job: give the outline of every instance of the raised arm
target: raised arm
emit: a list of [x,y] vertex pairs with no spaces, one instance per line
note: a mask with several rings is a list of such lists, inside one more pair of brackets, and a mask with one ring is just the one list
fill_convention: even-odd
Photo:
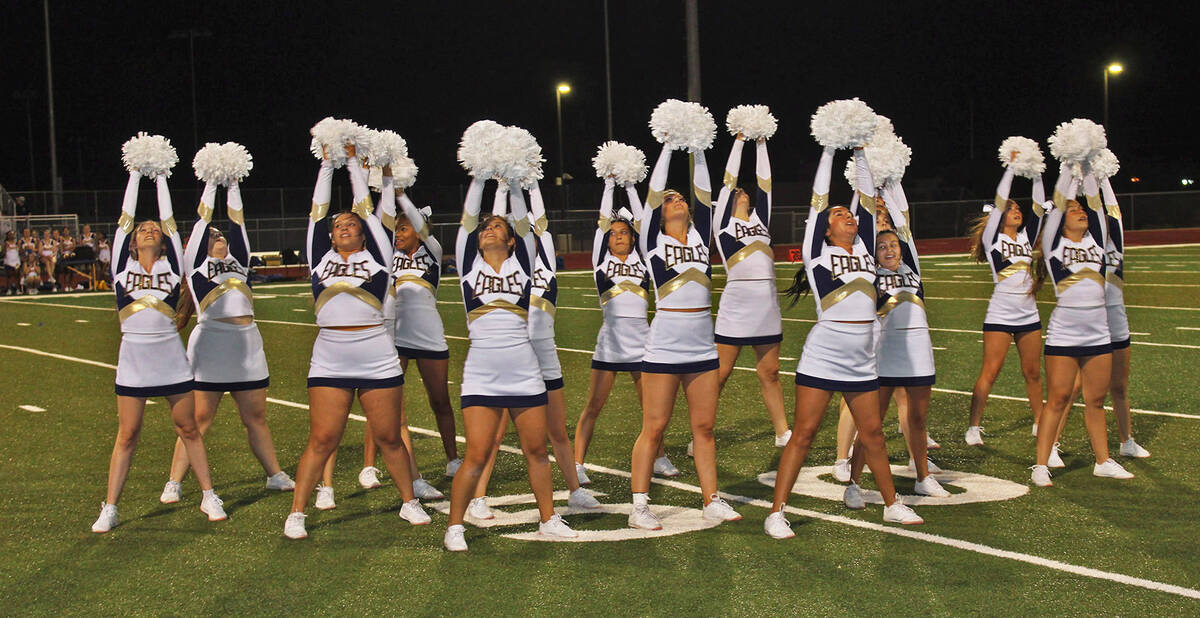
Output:
[[636,228],[643,216],[644,212],[643,205],[637,193],[636,186],[632,183],[625,183],[625,187],[629,203],[630,211],[633,218],[632,222]]
[[1039,174],[1033,178],[1032,195],[1032,216],[1028,217],[1023,223],[1027,236],[1031,243],[1036,238],[1047,209],[1046,199],[1042,176]]
[[814,179],[812,195],[806,222],[804,235],[803,256],[806,263],[810,263],[818,258],[823,252],[824,234],[828,224],[828,218],[826,212],[829,206],[829,194],[834,156],[836,151],[830,147],[825,147],[822,152],[816,175]]
[[463,213],[456,238],[455,252],[458,271],[462,277],[477,254],[477,246],[474,234],[479,224],[479,217],[485,181],[478,178],[472,178],[464,203]]
[[611,226],[613,206],[613,196],[616,183],[612,177],[605,178],[596,231],[594,235],[592,254],[592,262],[593,268],[598,267],[602,258],[605,249],[604,244],[605,237]]
[[647,195],[640,222],[639,247],[643,255],[648,254],[657,244],[660,230],[661,206],[663,202],[663,194],[666,186],[672,151],[669,145],[664,144],[651,176]]
[[519,184],[513,181],[508,188],[509,202],[513,228],[517,236],[514,252],[525,271],[531,278],[533,274],[533,259],[536,259],[537,253],[538,240],[532,232],[528,217],[529,213],[524,198],[523,192]]
[[355,160],[350,160],[346,165],[351,181],[353,200],[352,210],[363,220],[367,228],[367,232],[365,236],[365,247],[379,263],[390,269],[391,262],[394,249],[390,234],[384,227],[379,218],[373,215],[373,208],[368,181],[368,170]]
[[443,253],[443,249],[436,237],[431,236],[430,226],[426,218],[428,214],[419,210],[402,189],[398,197],[403,213],[417,233],[419,239],[437,262],[441,264]]
[[189,275],[197,269],[207,256],[206,252],[201,252],[201,247],[207,248],[207,230],[214,212],[214,208],[217,185],[212,182],[206,182],[197,211],[197,219],[188,238],[184,252],[185,275]]
[[113,283],[117,282],[117,275],[125,269],[126,263],[130,256],[128,237],[135,227],[137,196],[141,176],[139,172],[131,171],[123,199],[122,210],[112,241],[111,250],[113,254],[110,264]]
[[530,199],[530,213],[529,218],[532,224],[539,250],[538,254],[543,263],[543,267],[553,274],[556,273],[556,253],[552,235],[548,230],[548,220],[542,195],[538,184],[536,180],[529,191]]
[[711,194],[711,181],[704,153],[700,151],[693,154],[693,172],[692,187],[695,198],[695,202],[693,206],[693,224],[706,244],[711,243],[713,218]]
[[394,247],[394,236],[397,218],[395,185],[389,168],[384,168],[382,177],[379,202],[375,213],[379,218],[383,226],[392,240]]
[[183,276],[182,260],[183,252],[182,242],[173,215],[173,210],[166,175],[164,174],[156,177],[157,200],[163,235],[168,239],[166,256],[176,274]]
[[[1099,188],[1096,176],[1088,169],[1083,180],[1083,188],[1087,207],[1089,227],[1089,231],[1102,250],[1106,249],[1107,232],[1108,228],[1106,214],[1099,193]],[[1102,259],[1102,274],[1107,261]]]
[[884,186],[883,191],[885,204],[894,224],[896,233],[901,241],[902,254],[904,261],[915,272],[920,276],[920,269],[918,256],[909,221],[909,207],[901,183],[888,181]]
[[319,167],[318,176],[314,190],[307,232],[306,247],[306,258],[310,271],[314,266],[330,249],[332,245],[326,216],[329,209],[333,174],[332,163],[327,159],[323,159]]
[[1111,186],[1109,178],[1104,178],[1100,180],[1100,187],[1102,194],[1106,212],[1109,220],[1109,233],[1114,245],[1118,251],[1123,251],[1124,246],[1123,241],[1123,219],[1115,193]]
[[862,148],[855,148],[853,152],[856,169],[856,184],[858,203],[858,234],[873,256],[875,245],[875,201],[876,189],[865,152]]
[[723,176],[723,184],[718,196],[713,215],[717,230],[723,229],[728,223],[733,210],[729,203],[733,190],[737,188],[738,179],[742,157],[744,138],[739,134],[732,145]]
[[762,222],[769,227],[772,209],[772,181],[770,164],[766,139],[759,139],[756,144],[756,173],[758,190],[755,203],[755,210]]
[[229,245],[230,254],[242,267],[250,268],[250,243],[245,229],[244,214],[244,208],[238,183],[234,180],[227,189],[227,207],[230,226],[227,238]]

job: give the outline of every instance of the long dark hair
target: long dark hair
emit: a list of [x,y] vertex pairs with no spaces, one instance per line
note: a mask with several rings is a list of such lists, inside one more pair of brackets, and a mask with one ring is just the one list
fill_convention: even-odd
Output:
[[811,292],[811,286],[807,276],[806,267],[802,265],[795,274],[792,285],[784,291],[785,297],[790,299],[789,309],[795,306],[801,297]]

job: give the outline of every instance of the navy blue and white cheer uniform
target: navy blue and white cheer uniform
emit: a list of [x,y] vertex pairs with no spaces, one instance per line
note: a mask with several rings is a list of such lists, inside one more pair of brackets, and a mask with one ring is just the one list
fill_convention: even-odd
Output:
[[[1044,355],[1083,357],[1111,353],[1112,348],[1106,309],[1106,284],[1105,233],[1107,226],[1098,199],[1089,200],[1093,205],[1085,204],[1083,209],[1088,218],[1088,229],[1077,242],[1062,236],[1067,198],[1074,195],[1078,184],[1077,179],[1066,180],[1071,175],[1064,169],[1055,188],[1054,209],[1046,215],[1042,237],[1042,251],[1057,297],[1057,302],[1049,321],[1044,349]],[[1086,195],[1097,194],[1094,180],[1090,176],[1084,180]]]
[[[650,331],[648,320],[650,276],[640,249],[636,232],[642,209],[636,190],[632,184],[625,185],[631,210],[621,209],[614,219],[613,208],[614,179],[608,178],[605,183],[600,209],[598,224],[593,240],[592,259],[596,287],[603,318],[596,343],[591,366],[594,370],[640,372]],[[623,259],[609,252],[608,241],[614,221],[621,221],[629,226],[631,233],[630,253]]]
[[876,303],[880,324],[880,339],[877,351],[879,384],[883,386],[932,386],[935,382],[934,358],[924,300],[924,293],[918,256],[909,223],[908,204],[901,185],[897,182],[888,182],[883,189],[885,203],[900,241],[901,262],[895,272],[880,266],[877,271],[876,287],[877,293]]
[[994,206],[988,216],[980,241],[990,267],[995,285],[988,305],[982,331],[1005,332],[1015,334],[1042,329],[1035,297],[1031,294],[1033,255],[1032,241],[1037,238],[1038,230],[1045,213],[1045,195],[1040,175],[1033,180],[1032,208],[1023,213],[1023,221],[1014,238],[1004,234],[1003,230],[1014,173],[1011,168],[1006,170],[998,186]]
[[1124,243],[1122,215],[1114,192],[1108,178],[1103,178],[1100,183],[1108,229],[1105,254],[1107,262],[1105,296],[1107,317],[1111,343],[1114,350],[1128,348],[1131,343],[1131,334],[1125,307],[1123,291],[1124,283],[1123,269],[1124,261]]

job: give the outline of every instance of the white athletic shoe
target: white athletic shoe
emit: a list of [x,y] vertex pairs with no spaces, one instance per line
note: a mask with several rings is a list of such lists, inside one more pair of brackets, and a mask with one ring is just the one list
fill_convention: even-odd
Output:
[[850,481],[851,472],[850,459],[837,459],[833,467],[833,476],[839,483],[845,483]]
[[303,539],[308,537],[305,525],[306,515],[302,512],[291,512],[285,521],[284,536],[290,539]]
[[223,502],[213,490],[204,492],[200,508],[200,510],[207,515],[210,522],[221,521],[228,518],[223,508]]
[[1093,476],[1120,479],[1127,479],[1134,478],[1133,474],[1129,472],[1113,459],[1110,458],[1102,464],[1094,464]]
[[665,455],[655,459],[653,466],[653,473],[656,475],[668,477],[677,477],[681,475],[681,473],[671,462]]
[[181,500],[182,494],[181,483],[173,480],[168,480],[164,486],[162,493],[160,496],[160,502],[164,504],[170,504],[177,503]]
[[436,500],[445,498],[444,494],[421,477],[417,477],[413,482],[413,490],[416,498],[422,500]]
[[931,436],[927,434],[926,445],[927,449],[940,449],[940,444],[934,440]]
[[687,456],[690,457],[694,457],[694,441],[689,441],[687,448]]
[[1031,480],[1037,487],[1052,487],[1051,474],[1047,465],[1035,465],[1030,468],[1032,471],[1031,476]]
[[295,483],[286,472],[280,471],[267,479],[265,487],[270,490],[285,491],[292,491],[295,487]]
[[[944,471],[933,462],[927,458],[927,466],[929,474],[939,474]],[[908,469],[915,472],[915,462],[911,457],[908,462]]]
[[951,496],[951,493],[944,489],[936,479],[931,474],[924,479],[914,483],[914,493],[927,496],[943,498]]
[[403,504],[399,511],[399,517],[407,521],[413,525],[423,525],[431,523],[431,519],[418,500],[414,498]]
[[97,533],[106,533],[116,526],[118,521],[117,512],[117,506],[113,504],[102,503],[102,507],[98,518],[93,524],[91,528],[92,532]]
[[1061,458],[1059,450],[1059,443],[1055,443],[1052,448],[1047,464],[1049,468],[1066,468],[1065,464]]
[[735,521],[739,520],[743,517],[738,513],[725,501],[717,495],[713,495],[709,504],[704,507],[702,513],[704,519],[711,521]]
[[601,505],[597,499],[586,489],[581,487],[569,493],[568,505],[573,508],[594,509],[599,509]]
[[982,435],[984,432],[982,426],[970,426],[965,433],[965,441],[967,445],[974,446],[979,446],[983,445]]
[[785,539],[794,537],[795,533],[791,528],[782,511],[770,513],[764,522],[764,532],[769,536],[775,539]]
[[462,524],[448,526],[446,531],[443,542],[445,549],[452,552],[464,552],[469,550],[464,536],[465,528]]
[[1033,437],[1037,437],[1038,433],[1038,423],[1034,422],[1032,426],[1032,435]]
[[662,526],[660,521],[650,510],[648,504],[639,505],[635,504],[628,517],[628,527],[649,530],[661,530]]
[[[461,458],[456,458],[448,462],[446,466],[446,477],[453,478],[463,463]],[[465,541],[463,545],[464,550],[455,550],[458,551],[465,551]]]
[[1147,458],[1151,456],[1150,452],[1145,449],[1136,442],[1132,436],[1129,439],[1123,442],[1120,447],[1119,454],[1124,457]]
[[358,481],[361,487],[365,489],[372,489],[381,487],[381,483],[378,478],[379,470],[373,466],[366,466],[358,473]]
[[562,519],[561,515],[556,513],[549,518],[546,522],[539,523],[538,536],[562,538],[576,538],[580,535],[569,527],[566,521]]
[[336,504],[334,498],[334,489],[330,486],[321,485],[316,488],[316,494],[315,507],[319,510],[330,510],[336,508]]
[[467,512],[474,518],[478,520],[489,520],[495,518],[487,504],[485,495],[484,497],[474,498],[469,502]]
[[905,525],[916,525],[923,524],[924,520],[909,507],[903,503],[898,494],[892,505],[885,507],[883,519],[885,523],[899,523]]
[[846,507],[853,510],[857,510],[864,509],[866,505],[860,488],[855,482],[851,481],[844,491],[843,498],[843,502]]
[[580,463],[576,463],[575,465],[577,476],[578,481],[581,486],[591,485],[591,479],[587,476],[585,466]]
[[792,434],[792,430],[788,430],[783,434],[775,437],[774,443],[776,448],[781,448],[785,447],[790,440]]

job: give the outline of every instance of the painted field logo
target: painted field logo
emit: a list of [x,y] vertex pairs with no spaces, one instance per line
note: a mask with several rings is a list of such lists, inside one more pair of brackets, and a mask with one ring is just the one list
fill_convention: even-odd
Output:
[[[603,542],[622,541],[670,536],[712,528],[722,522],[704,520],[700,509],[668,505],[651,505],[650,509],[659,518],[662,525],[662,530],[652,531],[624,527],[608,530],[596,530],[576,529],[578,538],[553,538],[539,536],[537,532],[526,532],[502,534],[506,538],[529,541],[568,542]],[[537,524],[540,518],[536,507],[512,512],[496,507],[536,504],[533,494],[488,497],[488,505],[496,517],[488,520],[479,520],[467,515],[466,523],[481,528],[493,528]],[[574,509],[563,506],[556,507],[556,512],[564,517],[603,514],[618,516],[622,525],[632,509],[631,503],[604,504],[598,509]],[[445,514],[449,514],[449,501],[439,501],[425,505]],[[555,502],[565,502],[569,495],[567,491],[557,491],[554,495]],[[592,492],[598,499],[606,494],[598,492]]]
[[[1008,500],[1023,496],[1029,492],[1028,486],[999,478],[972,473],[947,470],[933,476],[943,485],[949,485],[964,491],[944,498],[916,495],[903,491],[897,491],[904,495],[903,502],[911,506],[951,505]],[[828,466],[803,467],[792,489],[793,494],[802,495],[836,501],[842,501],[845,485],[823,479],[832,475],[832,467]],[[892,476],[915,479],[915,472],[903,466],[891,465]],[[863,490],[864,501],[873,504],[884,504],[880,492],[873,490]],[[775,486],[776,471],[759,474],[758,482],[771,487]]]

